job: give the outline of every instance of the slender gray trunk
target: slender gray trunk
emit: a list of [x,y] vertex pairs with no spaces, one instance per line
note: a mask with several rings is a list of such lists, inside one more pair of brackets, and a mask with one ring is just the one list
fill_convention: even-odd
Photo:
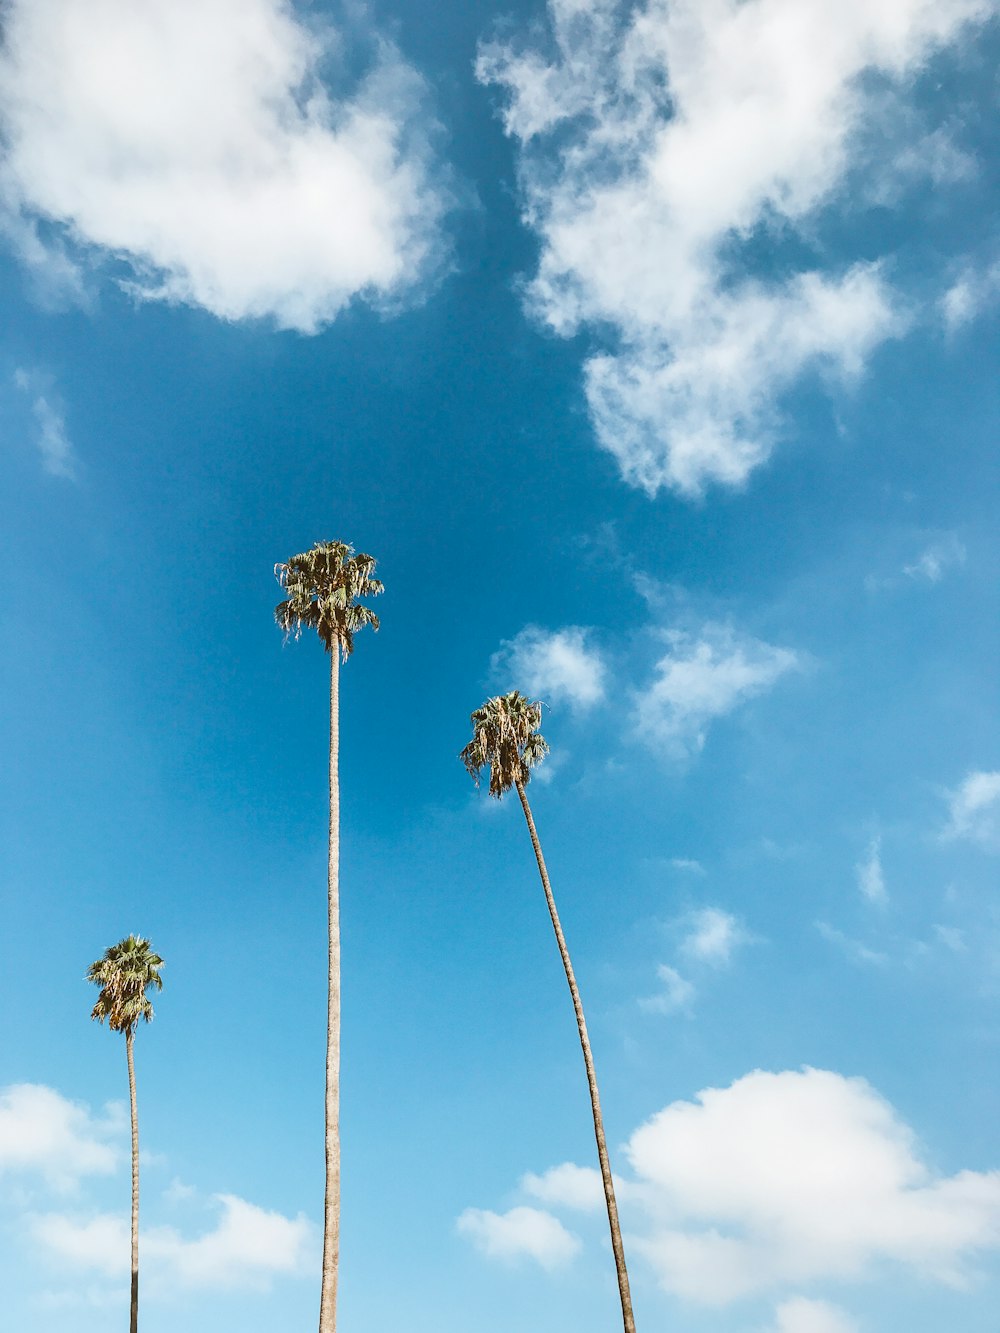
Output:
[[625,1333],[636,1333],[612,1176],[607,1150],[595,1071],[582,1003],[555,903],[541,847],[523,784],[517,781],[516,786],[526,820],[558,946],[572,998],[587,1075],[594,1127],[617,1274]]
[[335,1333],[339,1254],[340,1201],[340,1136],[339,1132],[340,1072],[340,1023],[341,1019],[339,899],[339,646],[335,643],[331,650],[330,709],[328,888],[328,1006],[325,1115],[325,1158],[326,1164],[322,1276],[319,1333]]
[[138,1233],[139,1211],[139,1150],[136,1089],[134,1062],[134,1028],[126,1030],[126,1043],[130,1098],[131,1128],[131,1278],[130,1301],[130,1333],[137,1333],[138,1309],[138,1262],[139,1246]]

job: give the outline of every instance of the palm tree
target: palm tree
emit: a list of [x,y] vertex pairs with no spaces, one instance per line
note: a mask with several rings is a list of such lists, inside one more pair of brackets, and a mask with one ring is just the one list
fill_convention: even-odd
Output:
[[515,691],[489,699],[471,714],[473,738],[459,756],[478,785],[483,768],[489,767],[489,794],[498,799],[515,787],[523,810],[573,1004],[588,1081],[595,1134],[615,1260],[625,1333],[636,1333],[625,1258],[599,1100],[599,1093],[583,1007],[557,910],[539,840],[526,793],[531,769],[543,759],[549,748],[539,731],[542,705]]
[[138,1294],[139,1155],[134,1050],[134,1035],[140,1019],[148,1023],[153,1018],[153,1006],[146,993],[151,988],[159,991],[163,988],[159,972],[164,960],[150,948],[150,940],[130,935],[106,950],[102,957],[89,967],[86,978],[101,988],[90,1017],[103,1024],[106,1019],[111,1030],[125,1034],[130,1097],[131,1129],[131,1255],[130,1333],[137,1333]]
[[352,654],[355,634],[367,624],[378,630],[378,616],[357,599],[379,595],[384,587],[373,575],[375,559],[342,542],[323,542],[275,567],[275,574],[288,597],[275,608],[275,619],[286,635],[300,636],[303,627],[315,629],[330,656],[329,831],[328,858],[328,991],[325,1132],[326,1175],[324,1215],[324,1240],[319,1333],[334,1333],[336,1326],[340,1208],[340,1138],[339,1134],[340,1060],[339,797],[339,662]]

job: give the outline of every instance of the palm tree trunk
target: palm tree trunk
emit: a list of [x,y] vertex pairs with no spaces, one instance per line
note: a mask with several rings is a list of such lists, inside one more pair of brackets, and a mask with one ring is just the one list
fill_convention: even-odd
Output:
[[541,847],[523,784],[519,781],[515,784],[522,805],[574,1007],[589,1087],[594,1127],[616,1267],[625,1333],[635,1333],[629,1285],[612,1176],[607,1150],[595,1071],[582,1003],[556,907]]
[[129,1028],[126,1033],[126,1043],[130,1099],[131,1129],[131,1279],[130,1302],[130,1333],[137,1333],[138,1305],[138,1231],[139,1209],[139,1149],[137,1115],[136,1084],[134,1066],[134,1029]]
[[325,1120],[325,1155],[326,1165],[322,1280],[319,1333],[335,1333],[339,1254],[340,1194],[339,1076],[340,1058],[340,1008],[339,853],[339,645],[334,643],[331,653],[329,779],[328,912],[328,1005]]

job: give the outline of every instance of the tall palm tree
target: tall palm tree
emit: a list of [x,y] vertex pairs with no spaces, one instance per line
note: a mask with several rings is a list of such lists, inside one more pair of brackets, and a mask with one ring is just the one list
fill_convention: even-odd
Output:
[[130,1097],[131,1127],[131,1264],[130,1333],[137,1333],[138,1297],[139,1156],[134,1049],[135,1032],[140,1019],[148,1023],[153,1018],[153,1006],[147,994],[150,988],[160,992],[163,984],[158,970],[164,965],[162,958],[151,949],[149,940],[131,934],[106,950],[102,957],[89,967],[86,979],[101,987],[90,1017],[102,1024],[107,1020],[110,1029],[125,1034]]
[[462,761],[478,785],[483,768],[489,767],[489,795],[499,799],[513,787],[517,792],[523,810],[573,1004],[588,1081],[595,1134],[615,1260],[625,1333],[636,1333],[612,1176],[607,1150],[595,1071],[582,1002],[559,918],[536,828],[526,793],[531,769],[543,759],[549,748],[539,730],[542,705],[515,691],[489,699],[471,714],[473,737],[460,754]]
[[275,609],[275,619],[286,635],[299,637],[303,628],[315,628],[330,658],[329,827],[328,862],[328,993],[325,1128],[326,1175],[324,1217],[324,1241],[319,1333],[335,1332],[339,1253],[340,1195],[340,1137],[339,1133],[341,1000],[340,993],[339,847],[339,664],[352,654],[355,634],[369,624],[377,630],[380,623],[375,613],[357,599],[375,596],[383,592],[383,584],[373,577],[375,559],[342,542],[323,542],[275,567],[275,573],[287,596]]

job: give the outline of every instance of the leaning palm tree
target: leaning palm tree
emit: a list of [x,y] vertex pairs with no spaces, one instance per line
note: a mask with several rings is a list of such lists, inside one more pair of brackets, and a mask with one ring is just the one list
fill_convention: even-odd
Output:
[[573,1004],[588,1081],[594,1127],[618,1281],[625,1333],[636,1333],[617,1208],[602,1119],[596,1076],[582,1003],[557,910],[526,791],[531,769],[543,759],[549,748],[539,731],[542,706],[516,691],[489,699],[471,714],[473,737],[460,754],[463,762],[478,786],[482,769],[489,767],[489,794],[498,799],[514,787],[521,802]]
[[342,542],[323,542],[275,567],[275,573],[287,596],[275,609],[276,622],[286,633],[299,637],[303,628],[315,629],[330,656],[329,831],[328,858],[328,993],[325,1128],[326,1177],[324,1215],[324,1239],[319,1333],[335,1333],[338,1276],[340,1205],[340,1141],[339,1130],[340,1068],[339,790],[339,664],[352,654],[355,634],[367,624],[378,630],[378,616],[357,599],[379,595],[384,587],[373,575],[376,560]]
[[130,1333],[137,1333],[138,1301],[138,1226],[139,1204],[139,1160],[136,1087],[134,1064],[134,1035],[140,1019],[148,1023],[153,1018],[153,1006],[146,993],[151,987],[157,991],[163,989],[159,969],[164,965],[161,957],[151,950],[149,940],[132,934],[106,950],[103,956],[89,967],[86,979],[101,987],[90,1017],[102,1024],[107,1020],[110,1029],[125,1034],[130,1097],[131,1127],[131,1266]]

